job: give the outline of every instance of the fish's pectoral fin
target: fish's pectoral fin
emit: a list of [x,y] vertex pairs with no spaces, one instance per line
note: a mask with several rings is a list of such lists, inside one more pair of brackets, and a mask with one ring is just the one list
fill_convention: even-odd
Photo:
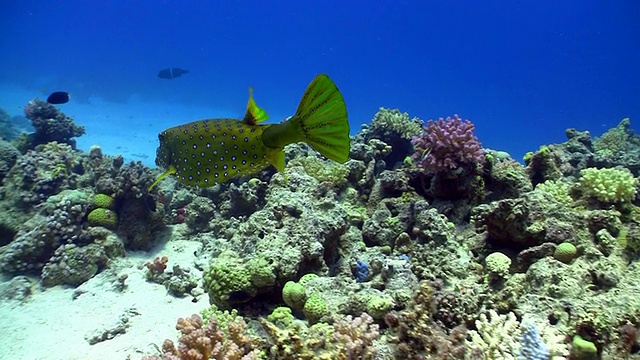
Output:
[[168,169],[162,174],[149,186],[148,191],[149,192],[162,180],[166,177],[177,172],[177,169],[172,165],[170,165]]
[[283,149],[273,149],[267,151],[267,159],[279,172],[284,174],[285,164],[285,154]]
[[253,98],[253,89],[250,87],[249,89],[250,95],[247,106],[247,109],[243,120],[246,124],[251,125],[255,125],[265,121],[269,118],[267,113],[262,108],[258,107]]

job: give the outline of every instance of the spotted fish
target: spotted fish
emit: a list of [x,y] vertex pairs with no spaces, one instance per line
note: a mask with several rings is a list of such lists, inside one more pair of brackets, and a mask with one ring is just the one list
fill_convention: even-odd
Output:
[[329,159],[342,163],[347,162],[350,150],[349,127],[346,107],[343,97],[333,81],[327,75],[321,74],[316,76],[306,89],[295,114],[288,120],[279,124],[259,124],[268,119],[267,113],[255,104],[251,88],[246,114],[243,120],[233,119],[210,119],[197,121],[170,128],[159,134],[159,146],[156,152],[156,165],[167,170],[149,187],[149,191],[160,181],[167,176],[172,175],[180,182],[188,186],[207,187],[241,176],[255,173],[272,165],[282,173],[285,166],[284,147],[290,143],[304,142]]

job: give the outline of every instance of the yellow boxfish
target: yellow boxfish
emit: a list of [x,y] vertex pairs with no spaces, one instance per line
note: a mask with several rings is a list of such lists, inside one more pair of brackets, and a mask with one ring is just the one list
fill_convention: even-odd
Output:
[[149,187],[149,191],[160,181],[168,175],[174,175],[179,182],[189,186],[206,187],[234,178],[255,173],[272,165],[280,172],[284,171],[285,162],[283,149],[286,145],[297,142],[304,142],[329,159],[342,163],[347,162],[350,149],[349,126],[346,107],[343,97],[335,84],[327,75],[319,74],[314,78],[305,91],[295,114],[288,120],[279,124],[259,124],[268,119],[267,113],[256,105],[250,87],[250,95],[244,119],[209,119],[197,121],[170,128],[158,135],[160,144],[156,152],[156,165],[167,170]]

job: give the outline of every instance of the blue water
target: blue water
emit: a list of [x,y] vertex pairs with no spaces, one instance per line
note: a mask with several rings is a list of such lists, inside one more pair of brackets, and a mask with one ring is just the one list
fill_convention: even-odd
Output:
[[[14,116],[33,97],[45,98],[50,91],[68,90],[73,100],[60,108],[87,128],[86,142],[78,141],[81,148],[99,142],[107,152],[128,151],[152,165],[157,133],[164,128],[197,119],[217,116],[242,117],[250,86],[254,87],[256,100],[276,122],[294,112],[304,88],[317,72],[328,73],[341,88],[347,103],[354,134],[381,106],[400,109],[425,120],[456,113],[475,122],[483,146],[505,150],[517,158],[542,144],[564,141],[564,130],[572,126],[598,135],[628,116],[637,130],[640,125],[640,1],[621,1],[354,1],[91,1],[3,1],[0,25],[0,105]],[[188,75],[172,80],[161,80],[156,75],[160,68],[179,67],[191,70]]]

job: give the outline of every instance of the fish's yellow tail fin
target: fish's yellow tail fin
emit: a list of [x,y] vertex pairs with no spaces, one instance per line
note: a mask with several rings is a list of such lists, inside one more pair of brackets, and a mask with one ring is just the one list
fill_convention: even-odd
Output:
[[350,149],[349,126],[346,105],[341,93],[333,81],[326,74],[318,74],[306,89],[295,114],[291,120],[293,127],[297,129],[303,141],[329,159],[342,163],[348,161]]
[[[302,141],[307,143],[324,156],[332,160],[342,163],[348,161],[350,149],[349,126],[345,102],[340,92],[332,80],[327,75],[321,74],[316,76],[306,89],[295,114],[290,120],[280,124],[268,125],[262,135],[262,142],[269,148],[281,151],[288,144]],[[269,160],[277,167],[276,162]]]

